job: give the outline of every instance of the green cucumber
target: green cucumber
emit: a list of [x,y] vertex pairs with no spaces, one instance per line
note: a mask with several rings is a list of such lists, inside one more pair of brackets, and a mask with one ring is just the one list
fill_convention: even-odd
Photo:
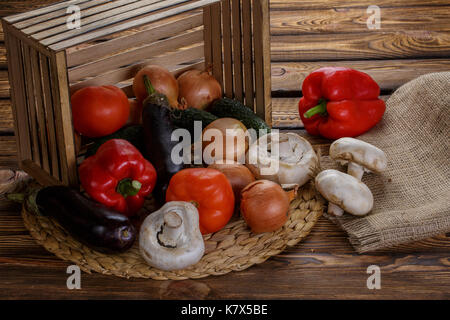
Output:
[[223,98],[214,102],[209,111],[214,115],[220,118],[228,117],[236,119],[242,122],[247,129],[253,128],[252,129],[256,130],[257,135],[260,136],[259,130],[267,130],[266,134],[270,132],[270,128],[264,120],[259,117],[249,108],[237,100],[227,98]]
[[170,113],[170,117],[174,125],[181,128],[187,129],[193,136],[194,132],[194,121],[202,121],[202,130],[208,125],[214,121],[218,119],[218,117],[206,111],[200,109],[192,108],[188,108],[184,110],[176,109],[172,109]]
[[110,135],[96,139],[95,139],[93,144],[89,146],[86,153],[86,157],[94,155],[99,147],[104,143],[112,139],[123,139],[128,141],[132,144],[142,153],[144,149],[144,136],[143,129],[142,125],[130,125],[132,126],[127,126],[121,129]]

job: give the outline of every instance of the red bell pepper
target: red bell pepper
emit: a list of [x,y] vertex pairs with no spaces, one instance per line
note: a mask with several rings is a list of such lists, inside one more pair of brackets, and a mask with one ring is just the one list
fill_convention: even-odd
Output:
[[299,103],[299,113],[305,128],[312,135],[320,135],[329,139],[337,139],[343,137],[355,137],[369,130],[380,121],[385,111],[385,104],[383,100],[379,99],[380,89],[377,83],[367,74],[350,68],[334,67],[324,67],[313,72],[305,78],[302,87],[303,96]]
[[125,140],[119,139],[113,139],[106,142],[100,146],[95,155],[85,159],[79,168],[79,175],[82,186],[91,198],[125,215],[130,216],[134,214],[143,207],[145,197],[151,193],[155,185],[157,176],[156,171],[151,163],[145,159],[141,154],[132,144]]

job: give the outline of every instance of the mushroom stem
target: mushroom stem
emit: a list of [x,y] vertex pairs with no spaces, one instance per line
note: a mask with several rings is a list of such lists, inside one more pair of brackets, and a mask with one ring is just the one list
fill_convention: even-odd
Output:
[[164,214],[164,223],[161,231],[158,235],[158,239],[164,246],[169,247],[176,247],[179,239],[183,231],[183,222],[181,217],[174,211],[171,211]]
[[347,173],[352,176],[356,178],[357,178],[360,182],[364,173],[364,167],[358,164],[353,162],[349,162],[348,164]]
[[342,216],[344,214],[344,210],[335,204],[331,202],[329,202],[328,207],[328,214],[336,216]]

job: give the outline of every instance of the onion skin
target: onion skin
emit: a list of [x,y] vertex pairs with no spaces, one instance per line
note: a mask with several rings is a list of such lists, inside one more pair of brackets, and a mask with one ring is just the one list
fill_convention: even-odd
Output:
[[142,111],[143,107],[142,102],[140,102],[136,99],[128,99],[130,106],[130,115],[127,124],[136,125],[142,124]]
[[[247,128],[238,120],[231,118],[219,118],[211,123],[203,130],[202,137],[202,150],[205,163],[209,164],[228,161],[229,162],[245,162],[245,155],[248,149],[248,139],[246,136]],[[222,150],[215,150],[213,151],[208,149],[205,155],[205,149],[214,142],[216,138],[213,130],[211,133],[212,137],[205,136],[205,133],[211,129],[219,130],[222,134]],[[232,131],[231,133],[234,138],[233,144],[227,144],[226,140],[227,129]],[[214,145],[210,147],[213,148]]]
[[222,89],[218,81],[207,71],[189,70],[178,77],[179,93],[179,99],[185,99],[188,106],[199,109],[207,109],[212,103],[212,102],[222,97]]
[[178,101],[179,90],[178,83],[174,76],[166,69],[162,67],[154,65],[148,65],[139,71],[136,75],[133,82],[133,91],[137,99],[141,104],[147,98],[148,94],[144,83],[143,76],[146,75],[148,76],[155,90],[160,93],[164,94],[167,98],[171,107],[176,108],[179,106]]
[[215,169],[222,172],[226,176],[230,183],[232,187],[235,197],[236,204],[239,204],[241,199],[241,192],[246,186],[255,181],[255,178],[248,168],[241,164],[235,163],[237,164],[212,164],[207,168]]
[[275,231],[283,226],[286,222],[288,217],[289,202],[289,197],[286,192],[282,189],[280,185],[268,180],[258,180],[244,187],[241,193],[241,202],[240,207],[244,220],[251,229],[253,233],[259,233]]

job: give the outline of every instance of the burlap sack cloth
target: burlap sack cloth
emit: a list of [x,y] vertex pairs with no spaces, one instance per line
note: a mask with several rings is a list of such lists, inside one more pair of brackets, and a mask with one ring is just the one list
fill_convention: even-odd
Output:
[[[374,209],[367,217],[357,217],[347,214],[338,218],[329,218],[339,225],[348,233],[350,242],[359,253],[371,251],[450,232],[450,72],[427,74],[413,80],[399,88],[386,102],[386,112],[382,121],[374,128],[358,138],[374,145],[385,151],[388,159],[388,169],[382,174],[366,173],[362,180],[368,185],[374,196]],[[327,157],[322,157],[322,169],[334,168],[338,167]],[[341,171],[347,169],[340,166]]]

